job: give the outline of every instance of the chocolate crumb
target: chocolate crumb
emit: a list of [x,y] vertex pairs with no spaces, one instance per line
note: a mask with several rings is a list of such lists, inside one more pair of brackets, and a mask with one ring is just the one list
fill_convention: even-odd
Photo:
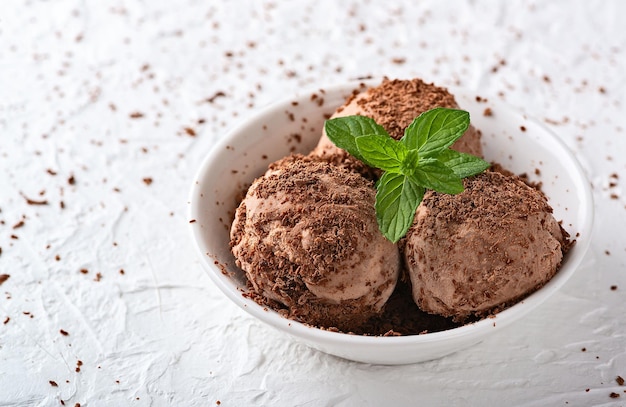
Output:
[[523,132],[527,131],[526,130],[526,127],[524,126],[520,126],[520,130]]
[[75,177],[73,176],[75,175],[71,175],[68,179],[67,181],[69,185],[75,185],[76,181]]
[[1,285],[5,282],[10,278],[10,275],[8,274],[0,274],[0,285]]
[[23,194],[21,194],[22,196],[26,201],[28,205],[48,205],[48,201],[46,200],[34,200],[27,197]]
[[586,352],[586,348],[584,346],[581,350],[582,352]]
[[484,112],[483,110],[483,114],[485,117],[489,117],[493,116],[493,112],[491,108],[485,108]]
[[624,378],[620,377],[622,376],[617,376],[616,379],[615,379],[618,384],[618,385],[623,386],[625,382]]
[[96,278],[95,276],[94,281],[99,282],[101,280],[102,276],[100,272],[99,272],[97,273],[96,274]]
[[151,177],[146,177],[141,180],[148,186],[152,184],[153,180]]
[[4,321],[3,323],[4,325],[8,324],[9,320],[10,322],[10,317],[7,316]]
[[620,396],[620,394],[619,393],[611,392],[609,396],[611,397],[609,398],[619,398]]
[[125,270],[124,269],[120,269],[119,272],[119,274],[124,275],[125,274]]
[[189,127],[185,127],[184,130],[186,134],[192,137],[195,137],[196,135],[196,134],[195,130]]
[[52,387],[58,387],[58,384],[54,381],[50,380],[49,383]]
[[294,133],[290,135],[287,141],[290,143],[292,142],[301,143],[302,139],[302,137],[301,135],[297,133]]
[[195,223],[196,221],[196,219],[193,219],[188,222],[190,223]]
[[619,288],[618,287],[617,285],[613,285],[609,288],[613,291],[615,291]]
[[85,274],[87,274],[89,272],[88,269],[82,268],[84,269],[80,269],[80,273]]
[[59,331],[61,335],[65,336],[69,336],[69,333],[66,331],[62,329],[59,330],[61,331]]
[[610,251],[608,250],[606,250],[605,249],[604,254],[608,256],[611,255]]
[[226,95],[224,92],[220,91],[218,91],[212,96],[205,99],[205,102],[209,103],[213,103],[217,98],[221,97],[225,97]]
[[144,116],[144,114],[140,112],[133,112],[129,114],[129,117],[133,119],[143,118]]

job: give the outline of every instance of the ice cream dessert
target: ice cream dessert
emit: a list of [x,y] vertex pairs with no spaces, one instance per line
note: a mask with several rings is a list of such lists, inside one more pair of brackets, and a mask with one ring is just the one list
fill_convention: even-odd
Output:
[[[412,224],[410,217],[401,232],[409,231],[396,245],[385,238],[377,221],[375,180],[379,189],[385,178],[378,179],[383,172],[367,165],[334,144],[323,133],[319,143],[308,156],[292,155],[270,165],[266,173],[254,181],[237,209],[230,233],[230,245],[237,264],[245,273],[249,290],[246,295],[289,318],[321,328],[370,335],[409,335],[448,329],[486,316],[513,304],[542,286],[556,273],[569,244],[568,236],[555,219],[544,195],[538,190],[527,185],[516,175],[492,171],[473,176],[476,172],[458,177],[459,188],[466,191],[455,195],[427,191],[418,207]],[[454,98],[447,90],[419,80],[384,80],[381,85],[353,95],[331,117],[370,116],[395,140],[399,140],[415,117],[436,107],[458,108]],[[456,151],[482,156],[480,133],[471,126],[467,117],[465,126],[457,131],[454,144],[445,144]],[[448,150],[446,156],[425,156],[427,165],[445,165],[447,157],[464,155]],[[410,157],[411,141],[399,150],[388,149],[399,157]],[[404,143],[391,140],[385,135],[387,143]],[[367,135],[363,135],[355,143],[359,145]]]
[[[416,117],[426,111],[437,107],[458,108],[455,98],[447,89],[426,83],[419,79],[405,80],[385,78],[379,86],[373,87],[352,97],[342,106],[338,108],[331,118],[358,115],[370,117],[387,130],[390,136],[397,140],[402,137],[405,129]],[[311,154],[319,156],[337,165],[346,166],[364,172],[362,165],[345,151],[337,147],[323,134],[318,144]],[[466,132],[451,148],[458,151],[482,157],[480,133],[471,125]]]
[[237,210],[231,230],[231,247],[238,266],[244,270],[252,292],[290,318],[316,326],[339,329],[348,332],[356,329],[369,318],[380,313],[395,287],[400,271],[400,256],[397,246],[385,239],[378,229],[374,209],[374,190],[372,182],[355,173],[320,160],[294,155],[272,163],[265,174],[254,181]]
[[566,247],[567,235],[552,215],[552,210],[543,194],[527,185],[517,176],[507,176],[497,172],[489,171],[464,180],[465,191],[457,195],[451,195],[428,191],[417,211],[413,224],[401,244],[405,262],[412,286],[412,297],[423,311],[448,317],[461,322],[471,315],[483,316],[511,304],[541,287],[554,275],[560,264]]

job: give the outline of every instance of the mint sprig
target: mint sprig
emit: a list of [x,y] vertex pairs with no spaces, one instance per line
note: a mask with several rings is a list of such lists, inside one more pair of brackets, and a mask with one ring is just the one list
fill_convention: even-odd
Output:
[[489,163],[472,155],[458,152],[449,148],[469,127],[470,120],[468,112],[456,109],[436,108],[423,113],[412,122],[406,129],[403,137],[398,141],[391,138],[384,128],[370,118],[362,116],[351,116],[332,119],[325,122],[325,132],[332,142],[366,164],[385,171],[376,184],[377,189],[375,207],[379,227],[384,236],[394,243],[404,236],[412,224],[416,210],[423,198],[426,188],[449,194],[457,194],[463,191],[463,178],[480,173],[489,167]]

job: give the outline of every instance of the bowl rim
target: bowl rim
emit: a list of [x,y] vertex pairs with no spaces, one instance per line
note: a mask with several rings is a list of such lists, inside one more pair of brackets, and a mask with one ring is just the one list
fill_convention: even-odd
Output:
[[[580,163],[565,142],[543,123],[521,112],[506,102],[498,101],[496,106],[522,116],[527,121],[533,122],[555,142],[566,156],[575,172],[572,176],[578,188],[578,193],[582,195],[580,212],[585,214],[580,229],[581,235],[567,254],[567,271],[562,273],[563,267],[542,287],[515,304],[489,317],[451,329],[417,335],[381,336],[353,334],[322,329],[283,317],[275,311],[264,307],[243,295],[243,291],[237,287],[233,288],[234,284],[231,278],[223,273],[219,266],[212,263],[212,257],[203,249],[200,228],[194,227],[194,223],[190,223],[191,236],[203,267],[213,282],[228,298],[249,314],[278,329],[308,341],[330,343],[338,345],[365,346],[386,344],[392,346],[425,344],[471,337],[483,332],[487,327],[503,327],[517,320],[537,307],[563,286],[579,266],[589,247],[594,224],[594,207],[591,186]],[[282,98],[250,114],[225,133],[213,146],[206,155],[194,176],[188,200],[189,205],[188,214],[189,219],[196,219],[197,207],[196,188],[222,150],[242,137],[242,130],[250,124],[266,116],[281,112],[294,101],[323,89],[326,93],[345,92],[356,88],[360,85],[370,86],[381,81],[375,79],[349,81],[324,87],[304,89],[289,97]],[[455,95],[463,93],[467,95],[477,93],[468,89],[449,87]]]

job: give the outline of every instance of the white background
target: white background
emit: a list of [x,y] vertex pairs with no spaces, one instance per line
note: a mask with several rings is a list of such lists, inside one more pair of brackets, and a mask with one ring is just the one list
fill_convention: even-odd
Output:
[[[262,406],[499,405],[544,406],[626,405],[626,388],[614,379],[626,376],[626,198],[623,187],[626,177],[626,54],[625,3],[620,1],[354,1],[308,0],[304,1],[94,0],[24,1],[4,0],[0,9],[0,272],[11,277],[0,286],[0,406],[170,406]],[[480,344],[439,360],[415,365],[388,367],[350,362],[309,349],[252,319],[226,299],[203,272],[191,243],[187,215],[187,197],[199,163],[225,131],[269,103],[305,88],[322,87],[367,76],[401,78],[419,77],[442,86],[459,86],[511,105],[550,126],[576,154],[593,185],[597,216],[591,249],[577,273],[558,294],[517,323]],[[46,201],[47,205],[30,205],[27,200]]]

